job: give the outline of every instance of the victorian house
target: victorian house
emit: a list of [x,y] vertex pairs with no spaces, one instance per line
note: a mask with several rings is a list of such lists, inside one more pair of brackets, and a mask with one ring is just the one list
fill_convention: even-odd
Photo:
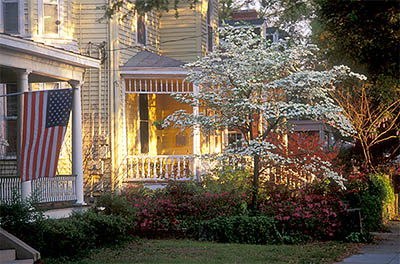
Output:
[[[187,73],[181,66],[205,55],[217,42],[217,19],[216,0],[199,0],[192,8],[183,3],[178,6],[178,18],[173,9],[169,12],[149,12],[143,15],[136,13],[122,20],[119,14],[109,17],[104,16],[108,2],[93,0],[1,0],[0,7],[0,95],[17,94],[0,98],[0,200],[10,199],[13,192],[22,193],[22,197],[37,192],[42,202],[73,201],[84,204],[83,187],[89,195],[97,191],[120,188],[131,182],[146,182],[150,184],[161,184],[170,180],[192,180],[199,177],[199,161],[192,155],[219,150],[223,143],[223,135],[200,135],[199,130],[181,131],[170,129],[161,129],[157,125],[164,117],[178,109],[198,111],[196,107],[179,104],[169,96],[173,93],[197,93],[197,85],[183,81]],[[74,92],[72,115],[61,151],[56,177],[39,179],[21,183],[17,175],[18,136],[20,132],[22,103],[18,92],[66,88],[72,88]],[[128,3],[122,9],[131,8]]]

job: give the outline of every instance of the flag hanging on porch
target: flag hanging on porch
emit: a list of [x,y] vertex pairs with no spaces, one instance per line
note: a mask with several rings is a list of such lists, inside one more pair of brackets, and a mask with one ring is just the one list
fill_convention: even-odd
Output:
[[55,176],[61,147],[68,123],[72,104],[72,89],[57,89],[55,90],[49,90],[29,92],[24,93],[23,97],[24,103],[23,112],[22,133],[22,137],[20,159],[20,169],[21,181],[26,181],[36,179],[42,177],[51,177]]

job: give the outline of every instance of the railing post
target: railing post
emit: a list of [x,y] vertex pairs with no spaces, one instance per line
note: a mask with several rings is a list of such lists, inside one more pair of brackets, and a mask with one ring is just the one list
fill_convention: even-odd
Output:
[[82,83],[78,81],[70,80],[69,83],[72,87],[73,91],[72,122],[72,174],[76,176],[76,188],[77,204],[83,205],[85,204],[84,200],[83,181],[83,167],[82,133],[81,110],[81,103],[80,88]]

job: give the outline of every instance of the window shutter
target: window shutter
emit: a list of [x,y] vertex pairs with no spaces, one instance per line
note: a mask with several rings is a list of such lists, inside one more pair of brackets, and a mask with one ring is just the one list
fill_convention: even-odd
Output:
[[4,32],[7,33],[19,33],[18,26],[18,3],[16,2],[9,3],[5,2],[5,4],[3,1],[3,7],[4,27]]
[[146,33],[145,16],[143,15],[138,15],[137,20],[137,42],[140,44],[146,45]]

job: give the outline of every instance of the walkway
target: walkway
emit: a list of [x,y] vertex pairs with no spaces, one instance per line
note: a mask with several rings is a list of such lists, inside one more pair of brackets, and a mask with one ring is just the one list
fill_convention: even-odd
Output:
[[373,235],[379,237],[377,244],[372,245],[368,245],[364,247],[359,250],[359,254],[349,257],[343,260],[343,262],[338,262],[337,264],[396,264],[400,264],[400,222],[393,222],[390,226],[391,233],[373,233]]

